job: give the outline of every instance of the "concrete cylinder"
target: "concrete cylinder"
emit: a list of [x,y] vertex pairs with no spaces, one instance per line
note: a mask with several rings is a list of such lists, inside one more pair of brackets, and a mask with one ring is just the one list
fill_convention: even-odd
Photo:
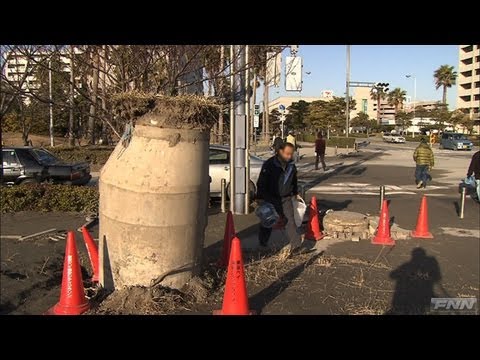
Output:
[[155,125],[162,122],[154,120],[157,115],[149,115],[148,121],[138,122],[134,130],[129,144],[125,146],[120,142],[101,171],[99,183],[100,199],[99,211],[100,267],[100,282],[106,289],[116,289],[134,285],[149,286],[153,280],[161,281],[162,285],[179,288],[185,284],[199,269],[204,240],[204,233],[207,222],[209,176],[208,172],[209,130],[163,128]]

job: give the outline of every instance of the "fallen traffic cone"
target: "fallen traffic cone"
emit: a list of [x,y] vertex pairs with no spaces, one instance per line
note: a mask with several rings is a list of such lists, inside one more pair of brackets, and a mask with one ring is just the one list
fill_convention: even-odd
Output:
[[60,301],[47,312],[48,315],[79,315],[88,310],[90,306],[85,296],[81,270],[75,240],[75,236],[73,231],[69,231],[67,236],[65,256],[61,289]]
[[309,206],[309,221],[307,225],[306,233],[305,234],[305,238],[311,240],[317,240],[315,241],[321,240],[324,236],[320,229],[320,224],[317,203],[316,198],[314,195],[311,199],[311,202]]
[[214,311],[214,315],[250,315],[254,313],[249,310],[248,300],[242,255],[241,245],[238,237],[234,237],[231,243],[231,248],[229,261],[222,309]]
[[92,278],[92,282],[99,282],[99,264],[98,249],[92,237],[85,226],[82,226],[81,230],[82,230],[83,237],[92,268],[93,274]]
[[415,238],[425,238],[432,239],[433,237],[432,233],[429,230],[428,222],[428,218],[427,199],[424,195],[422,198],[417,220],[416,229],[411,232],[411,236]]
[[380,212],[379,222],[377,230],[375,237],[371,241],[372,244],[384,245],[388,245],[390,246],[395,245],[395,241],[391,238],[390,231],[390,221],[388,207],[388,203],[385,199],[382,204],[381,213]]
[[224,235],[223,247],[221,257],[218,262],[218,266],[222,267],[226,267],[228,265],[229,261],[231,245],[232,240],[235,236],[235,231],[232,212],[228,210],[226,221]]

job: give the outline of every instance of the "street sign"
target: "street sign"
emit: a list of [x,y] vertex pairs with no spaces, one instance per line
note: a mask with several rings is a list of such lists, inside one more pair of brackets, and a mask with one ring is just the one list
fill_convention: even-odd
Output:
[[254,128],[258,128],[259,126],[259,115],[254,115],[254,125],[253,123]]
[[286,57],[285,81],[285,91],[302,91],[302,67],[303,69],[302,62],[302,58],[297,56],[298,57]]

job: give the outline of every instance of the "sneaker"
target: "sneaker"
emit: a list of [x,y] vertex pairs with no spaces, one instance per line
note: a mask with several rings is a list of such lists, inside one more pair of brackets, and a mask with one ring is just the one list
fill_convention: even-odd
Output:
[[420,180],[417,185],[417,189],[420,189],[423,185],[423,181],[421,180]]

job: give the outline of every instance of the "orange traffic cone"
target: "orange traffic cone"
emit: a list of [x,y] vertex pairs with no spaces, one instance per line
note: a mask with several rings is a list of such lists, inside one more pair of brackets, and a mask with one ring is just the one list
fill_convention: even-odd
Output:
[[92,268],[93,274],[92,278],[92,282],[99,282],[99,265],[98,248],[90,234],[85,226],[82,226],[81,230],[82,230],[83,237],[89,257]]
[[69,231],[67,236],[65,256],[62,280],[62,285],[61,290],[60,301],[47,312],[48,315],[78,315],[88,310],[90,306],[85,296],[83,283],[75,240],[75,236],[73,231]]
[[254,313],[249,310],[248,300],[242,255],[240,240],[236,237],[234,237],[231,243],[231,248],[224,294],[223,305],[221,310],[214,311],[214,315],[250,315]]
[[225,267],[228,265],[230,254],[231,244],[232,240],[235,236],[235,231],[233,219],[233,215],[231,211],[228,211],[226,221],[224,235],[223,248],[221,256],[217,264],[221,267]]
[[317,203],[316,198],[314,195],[311,199],[311,202],[309,206],[309,220],[305,234],[305,238],[311,240],[317,240],[315,241],[321,240],[324,236],[320,229],[320,224]]
[[429,230],[428,222],[428,218],[427,199],[424,195],[422,198],[417,220],[416,229],[411,232],[411,236],[415,238],[425,238],[432,239],[433,237],[432,233]]
[[390,246],[395,245],[395,241],[391,238],[390,231],[390,221],[388,208],[388,204],[387,200],[384,200],[382,206],[376,236],[372,239],[371,243],[381,245],[388,245]]

